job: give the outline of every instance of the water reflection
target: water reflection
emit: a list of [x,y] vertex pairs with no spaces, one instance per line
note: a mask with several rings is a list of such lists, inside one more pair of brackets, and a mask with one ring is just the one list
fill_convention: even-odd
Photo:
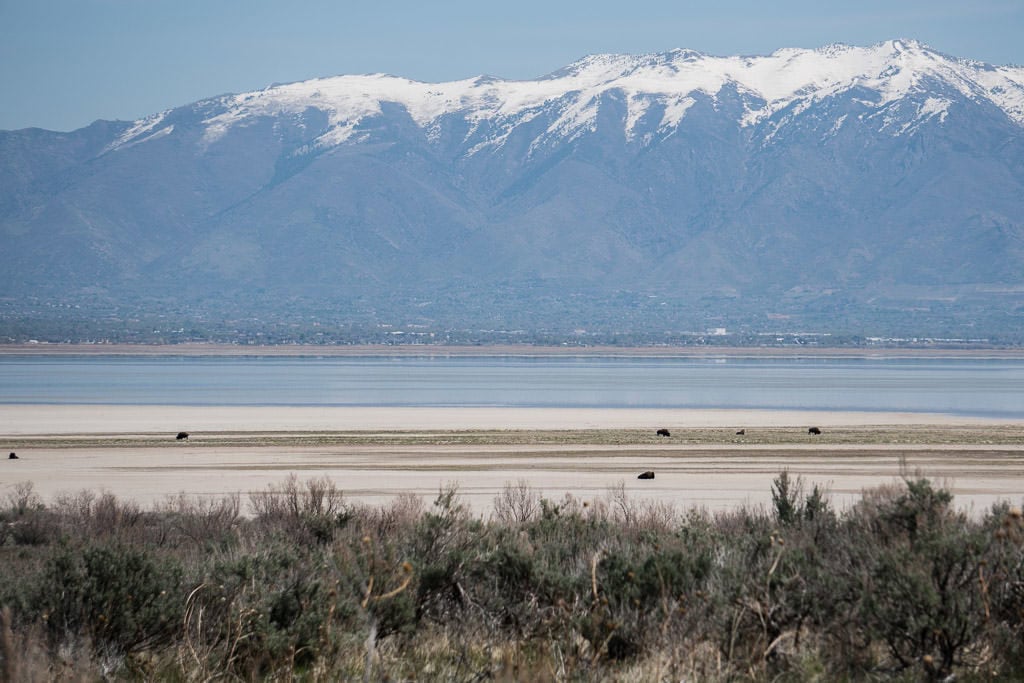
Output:
[[295,405],[598,407],[729,408],[934,412],[1013,418],[1024,418],[1024,361],[983,359],[714,359],[457,357],[453,358],[206,358],[28,357],[0,356],[0,403],[227,405]]

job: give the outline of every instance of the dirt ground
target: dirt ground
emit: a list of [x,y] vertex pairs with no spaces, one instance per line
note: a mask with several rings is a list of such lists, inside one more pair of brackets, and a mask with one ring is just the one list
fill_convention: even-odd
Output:
[[[1019,504],[1024,500],[1024,423],[986,421],[930,415],[740,411],[428,409],[279,409],[106,406],[0,406],[0,446],[20,456],[0,465],[0,498],[5,498],[20,483],[28,481],[45,500],[84,489],[110,492],[148,506],[180,493],[193,496],[243,495],[278,484],[289,476],[331,478],[353,502],[380,504],[408,492],[432,502],[442,487],[455,485],[464,501],[479,514],[488,514],[495,498],[506,485],[524,482],[553,501],[569,495],[587,501],[623,492],[639,500],[719,511],[742,505],[769,505],[772,479],[783,469],[826,488],[837,508],[855,503],[863,490],[897,482],[903,476],[926,476],[954,491],[958,507],[981,512],[1000,499]],[[638,473],[653,470],[654,480],[637,480]],[[180,428],[189,430],[189,440],[174,439]],[[657,437],[655,429],[670,428],[671,437]],[[807,425],[819,426],[821,436],[807,434]]]

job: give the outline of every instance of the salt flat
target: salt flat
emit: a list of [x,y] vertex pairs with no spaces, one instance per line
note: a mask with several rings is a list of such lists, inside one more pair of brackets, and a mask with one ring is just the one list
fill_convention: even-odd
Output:
[[751,426],[779,427],[817,425],[849,426],[860,425],[915,425],[1024,424],[1024,420],[1011,421],[941,414],[772,410],[562,408],[453,407],[307,407],[281,406],[30,405],[0,404],[0,436],[35,434],[135,433],[191,431],[284,431],[505,429],[514,430],[557,429],[630,429]]
[[[453,484],[472,509],[487,515],[495,496],[509,483],[525,482],[553,501],[571,495],[586,502],[620,490],[638,500],[714,510],[770,503],[771,480],[783,469],[828,489],[840,508],[857,500],[864,489],[894,483],[902,476],[927,476],[953,490],[958,507],[979,512],[1000,499],[1019,504],[1024,496],[1024,423],[921,414],[801,412],[797,411],[448,408],[320,408],[136,406],[48,406],[0,405],[0,447],[17,451],[20,458],[0,465],[0,496],[29,480],[44,500],[83,489],[104,490],[147,506],[179,493],[206,497],[248,493],[282,482],[287,476],[331,478],[353,502],[379,505],[402,493],[414,493],[431,502],[441,488]],[[635,476],[644,469],[656,471],[656,479],[642,482]],[[660,427],[672,428],[671,438],[656,438],[653,431]],[[808,436],[806,426],[821,426],[823,437]],[[174,440],[179,429],[191,432],[189,441]]]

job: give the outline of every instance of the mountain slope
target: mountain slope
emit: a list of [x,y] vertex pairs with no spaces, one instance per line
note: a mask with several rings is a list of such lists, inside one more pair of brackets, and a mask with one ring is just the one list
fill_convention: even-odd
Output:
[[831,46],[817,50],[781,50],[767,57],[711,57],[683,49],[655,56],[596,55],[533,82],[482,78],[431,85],[383,75],[325,78],[206,100],[128,124],[101,122],[67,135],[36,130],[0,132],[0,233],[9,271],[0,291],[13,305],[40,297],[144,306],[147,300],[170,298],[239,311],[327,306],[335,315],[442,325],[506,323],[536,329],[636,327],[637,302],[657,298],[660,329],[701,329],[710,322],[769,330],[787,316],[796,324],[869,333],[912,310],[914,323],[954,331],[980,322],[998,335],[1020,314],[1024,282],[1024,70],[954,59],[913,41],[892,41],[868,48]]

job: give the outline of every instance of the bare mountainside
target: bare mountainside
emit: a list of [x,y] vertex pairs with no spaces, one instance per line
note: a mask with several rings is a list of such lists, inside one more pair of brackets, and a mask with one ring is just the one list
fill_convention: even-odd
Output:
[[160,312],[160,339],[229,338],[243,327],[286,321],[274,341],[371,340],[374,329],[460,341],[454,330],[476,330],[519,341],[593,334],[600,342],[667,340],[717,327],[749,334],[816,331],[844,335],[931,335],[1019,341],[1024,288],[1024,70],[952,58],[914,41],[891,41],[868,47],[830,46],[816,50],[786,49],[764,57],[714,57],[686,50],[650,55],[595,55],[532,82],[483,77],[450,83],[421,83],[386,75],[338,76],[208,99],[132,122],[100,121],[70,134],[33,129],[0,132],[0,241],[5,255],[0,334],[10,339],[108,337],[130,339]]

